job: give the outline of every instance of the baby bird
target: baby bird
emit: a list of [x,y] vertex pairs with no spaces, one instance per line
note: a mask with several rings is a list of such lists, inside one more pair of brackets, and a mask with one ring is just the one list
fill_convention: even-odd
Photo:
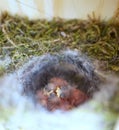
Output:
[[43,106],[48,109],[48,110],[53,111],[57,109],[64,110],[69,110],[75,107],[76,107],[84,102],[88,100],[88,96],[83,92],[76,88],[76,86],[71,86],[68,82],[61,78],[55,77],[56,78],[52,78],[49,82],[47,86],[42,90],[37,91],[36,96],[37,101]]

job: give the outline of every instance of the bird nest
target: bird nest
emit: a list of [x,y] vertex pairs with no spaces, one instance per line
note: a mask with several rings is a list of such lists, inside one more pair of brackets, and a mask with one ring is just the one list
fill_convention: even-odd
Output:
[[94,69],[88,58],[76,51],[67,50],[58,54],[47,54],[40,57],[34,58],[34,60],[28,64],[25,68],[22,73],[21,80],[24,85],[23,92],[23,93],[29,95],[31,98],[31,95],[36,102],[38,102],[49,110],[54,110],[58,109],[69,110],[80,105],[92,97],[93,93],[97,91],[100,83],[100,80],[98,76],[94,71]]

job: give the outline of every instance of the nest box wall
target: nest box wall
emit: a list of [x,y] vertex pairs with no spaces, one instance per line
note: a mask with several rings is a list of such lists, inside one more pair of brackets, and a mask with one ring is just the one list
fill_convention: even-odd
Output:
[[87,15],[93,15],[93,17],[100,17],[103,19],[108,19],[113,16],[119,13],[119,0],[24,0],[3,0],[5,1],[0,0],[0,12],[7,10],[9,12],[14,15],[14,14],[18,14],[23,16],[27,16],[31,19],[36,19],[43,18],[50,19],[54,17],[68,18],[69,19],[75,18],[86,19],[87,17]]

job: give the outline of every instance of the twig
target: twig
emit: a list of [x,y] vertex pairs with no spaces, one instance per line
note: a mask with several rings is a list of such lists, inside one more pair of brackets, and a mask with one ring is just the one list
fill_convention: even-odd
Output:
[[2,31],[6,37],[6,39],[13,45],[11,46],[17,47],[15,43],[10,39],[5,29],[4,25],[2,25]]

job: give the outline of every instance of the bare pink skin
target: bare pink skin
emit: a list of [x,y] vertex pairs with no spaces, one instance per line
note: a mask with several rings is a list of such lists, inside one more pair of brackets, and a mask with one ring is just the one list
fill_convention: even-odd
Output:
[[49,83],[45,88],[45,90],[41,90],[37,91],[36,96],[38,103],[39,103],[44,107],[48,109],[49,111],[53,111],[57,109],[65,110],[66,111],[78,106],[88,100],[88,96],[84,93],[78,89],[74,86],[70,86],[70,84],[66,81],[63,79],[59,78],[55,77],[57,78],[52,78],[49,82]]

